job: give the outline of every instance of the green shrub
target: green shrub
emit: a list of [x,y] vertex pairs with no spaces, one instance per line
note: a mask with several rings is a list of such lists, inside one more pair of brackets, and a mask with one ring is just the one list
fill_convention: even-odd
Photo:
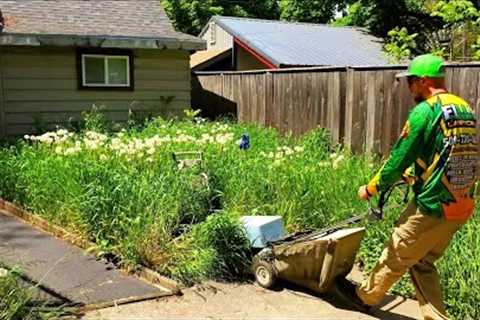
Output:
[[[242,276],[249,263],[248,244],[238,223],[239,217],[245,215],[281,215],[288,231],[323,228],[367,209],[368,204],[357,199],[357,187],[366,183],[381,163],[375,157],[354,155],[331,143],[326,131],[318,128],[299,138],[281,135],[275,130],[254,125],[225,122],[168,121],[158,118],[140,126],[114,133],[83,130],[78,133],[59,131],[40,137],[30,137],[14,146],[2,149],[0,153],[0,193],[3,198],[16,202],[49,220],[95,241],[104,253],[118,255],[126,266],[131,268],[143,264],[188,283],[210,278],[230,279]],[[477,216],[457,235],[446,255],[438,264],[449,312],[458,319],[478,319],[476,305],[480,292],[478,277],[480,255],[476,249],[479,245],[479,222]],[[388,210],[385,221],[370,224],[360,250],[360,255],[368,271],[377,260],[392,230],[393,222],[400,212],[400,208]],[[172,151],[199,151],[203,153],[203,164],[179,169],[172,159]],[[414,293],[406,277],[392,291],[409,297]],[[238,140],[243,133],[249,134],[251,145],[248,150],[240,150]],[[401,207],[398,198],[392,199]]]

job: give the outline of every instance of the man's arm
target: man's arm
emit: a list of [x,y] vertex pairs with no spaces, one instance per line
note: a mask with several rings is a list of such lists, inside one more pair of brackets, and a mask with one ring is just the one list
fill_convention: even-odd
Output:
[[365,188],[369,198],[380,191],[385,191],[401,178],[406,169],[411,166],[413,162],[417,159],[418,155],[424,144],[424,134],[426,126],[431,115],[431,107],[426,103],[422,103],[414,108],[411,112],[399,138],[393,147],[389,158],[378,172]]

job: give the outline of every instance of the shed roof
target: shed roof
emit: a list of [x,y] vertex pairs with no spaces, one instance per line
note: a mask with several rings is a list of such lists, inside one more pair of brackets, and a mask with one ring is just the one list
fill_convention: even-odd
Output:
[[[389,60],[382,50],[382,40],[369,34],[360,28],[346,27],[338,27],[321,24],[301,23],[243,18],[216,16],[211,20],[233,36],[239,39],[271,62],[277,66],[325,66],[329,65],[340,66],[379,65],[389,64]],[[199,35],[202,36],[206,29]]]
[[198,66],[219,56],[225,53],[231,49],[226,48],[228,49],[213,49],[209,50],[199,51],[194,54],[190,56],[190,66],[192,69]]
[[77,1],[69,0],[1,0],[0,5],[5,21],[4,31],[0,35],[0,45],[40,45],[44,44],[63,45],[79,45],[109,47],[142,48],[165,48],[193,50],[200,50],[206,47],[205,42],[198,38],[177,32],[173,28],[170,21],[161,7],[159,0],[143,0],[139,1],[127,0],[104,0],[100,1],[90,0]]

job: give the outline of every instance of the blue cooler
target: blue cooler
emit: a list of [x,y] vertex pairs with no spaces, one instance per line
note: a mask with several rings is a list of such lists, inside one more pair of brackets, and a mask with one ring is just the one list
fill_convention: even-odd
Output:
[[249,240],[251,244],[252,248],[266,248],[267,242],[279,240],[285,236],[285,232],[284,227],[283,220],[281,216],[243,216],[240,220],[244,226]]

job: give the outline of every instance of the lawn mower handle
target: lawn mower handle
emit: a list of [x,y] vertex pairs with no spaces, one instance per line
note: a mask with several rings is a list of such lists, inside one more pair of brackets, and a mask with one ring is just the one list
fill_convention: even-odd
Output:
[[[370,219],[375,220],[379,220],[383,219],[384,213],[384,207],[390,197],[392,193],[395,188],[404,185],[408,185],[407,183],[403,181],[399,181],[391,186],[390,188],[384,191],[380,192],[379,197],[378,203],[377,204],[377,208],[374,208],[371,203],[371,201],[368,202],[370,206],[368,215]],[[411,189],[407,188],[407,193],[406,191],[404,199],[405,203],[408,198],[409,190]]]

